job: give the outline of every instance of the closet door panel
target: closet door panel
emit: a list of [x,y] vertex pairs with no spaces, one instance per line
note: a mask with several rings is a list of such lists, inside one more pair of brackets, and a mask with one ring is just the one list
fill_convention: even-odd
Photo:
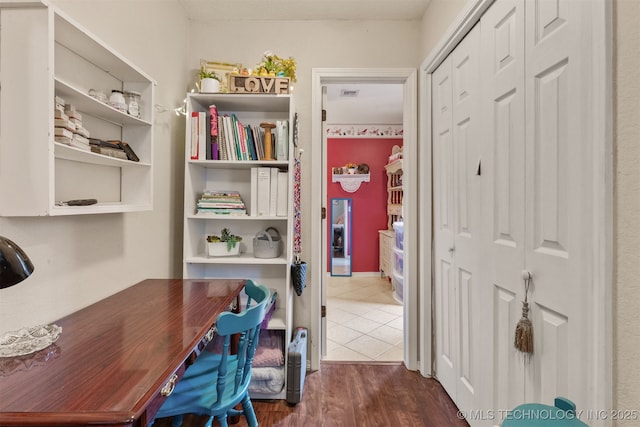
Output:
[[453,155],[451,167],[454,173],[454,185],[453,189],[455,230],[453,248],[455,278],[458,345],[458,363],[456,375],[456,402],[459,408],[466,410],[478,408],[475,403],[478,384],[478,376],[481,365],[478,350],[481,345],[478,324],[478,311],[480,290],[477,275],[480,243],[477,233],[481,223],[481,218],[478,214],[481,210],[480,183],[477,171],[480,154],[480,141],[478,137],[480,126],[478,104],[480,97],[479,75],[480,29],[479,24],[469,32],[450,55],[453,79]]
[[525,45],[527,69],[526,73],[527,111],[531,117],[526,126],[526,222],[527,226],[525,268],[533,273],[530,314],[534,325],[534,357],[526,372],[527,401],[550,401],[559,394],[566,396],[582,408],[588,407],[586,362],[589,351],[588,301],[591,279],[588,249],[592,231],[591,185],[590,166],[592,162],[592,137],[589,133],[590,41],[588,27],[591,2],[566,0],[526,2],[528,22]]
[[[523,1],[497,0],[481,18],[481,42],[483,55],[481,59],[481,75],[483,92],[481,97],[482,131],[482,172],[483,218],[481,258],[483,262],[480,270],[482,282],[481,306],[488,307],[487,319],[481,319],[481,324],[487,321],[486,352],[482,360],[488,360],[482,373],[486,391],[482,397],[482,404],[497,411],[521,404],[524,397],[523,357],[514,350],[514,328],[521,316],[521,302],[525,296],[521,278],[524,259],[525,233],[524,214],[525,160],[524,9]],[[498,425],[502,421],[498,416],[490,425]]]
[[446,59],[433,74],[433,106],[432,110],[434,127],[433,148],[434,168],[433,172],[434,198],[434,222],[435,296],[436,360],[436,376],[445,389],[454,400],[456,395],[455,382],[458,360],[457,353],[456,296],[453,261],[454,222],[453,189],[453,172],[452,168],[453,152],[452,77],[450,59]]

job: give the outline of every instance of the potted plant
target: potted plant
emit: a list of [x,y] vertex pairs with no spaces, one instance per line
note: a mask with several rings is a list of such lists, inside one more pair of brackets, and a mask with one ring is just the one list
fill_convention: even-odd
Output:
[[216,93],[220,92],[220,88],[221,78],[215,72],[202,69],[199,74],[200,80],[200,92],[205,93]]
[[239,254],[240,244],[242,237],[237,235],[232,234],[228,228],[222,228],[220,236],[212,235],[207,236],[207,250],[209,256],[231,256]]

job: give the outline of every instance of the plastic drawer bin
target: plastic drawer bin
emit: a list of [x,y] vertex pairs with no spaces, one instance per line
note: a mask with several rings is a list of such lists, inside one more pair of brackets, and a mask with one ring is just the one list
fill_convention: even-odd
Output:
[[403,250],[403,222],[395,222],[394,221],[393,226],[395,233],[395,247],[401,250]]
[[403,250],[394,247],[393,249],[394,257],[394,271],[401,275],[403,275]]
[[393,297],[397,302],[402,303],[403,301],[403,275],[398,273],[399,272],[394,271],[392,275]]

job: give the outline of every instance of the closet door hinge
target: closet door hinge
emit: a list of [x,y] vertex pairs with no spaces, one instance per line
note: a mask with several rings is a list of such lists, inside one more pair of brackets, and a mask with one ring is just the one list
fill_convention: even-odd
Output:
[[321,219],[326,219],[326,207],[322,207],[321,210]]
[[325,318],[326,316],[326,307],[327,306],[323,305],[321,307],[321,318]]
[[324,108],[322,111],[322,122],[325,122],[326,120],[326,111]]

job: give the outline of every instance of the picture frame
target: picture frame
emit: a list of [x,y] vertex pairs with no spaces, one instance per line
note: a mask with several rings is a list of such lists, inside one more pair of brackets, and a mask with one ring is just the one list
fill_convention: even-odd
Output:
[[209,61],[202,58],[200,62],[201,67],[200,71],[214,72],[221,78],[220,87],[220,93],[229,93],[229,77],[233,71],[238,71],[242,69],[242,64],[238,63],[231,63],[215,61]]

